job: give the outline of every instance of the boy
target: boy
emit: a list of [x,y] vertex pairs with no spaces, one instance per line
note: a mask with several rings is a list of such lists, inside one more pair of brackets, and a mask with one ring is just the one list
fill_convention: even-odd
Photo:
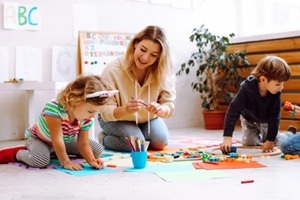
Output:
[[[287,130],[291,133],[285,135],[285,136],[280,138],[279,145],[280,150],[285,154],[298,155],[300,155],[300,135],[298,131],[297,133],[297,128],[292,126],[289,127],[290,130]],[[300,107],[296,105],[294,105],[295,107],[295,116],[300,116]],[[291,111],[289,112],[294,112],[292,111]]]
[[241,83],[241,87],[235,97],[230,104],[226,114],[223,134],[224,138],[220,148],[223,153],[228,153],[232,145],[232,137],[235,125],[239,117],[241,118],[242,134],[243,135],[242,142],[243,145],[262,145],[262,152],[274,152],[274,143],[277,136],[280,120],[281,98],[281,91],[285,82],[291,78],[291,72],[289,66],[283,59],[275,56],[267,56],[261,60],[249,76]]

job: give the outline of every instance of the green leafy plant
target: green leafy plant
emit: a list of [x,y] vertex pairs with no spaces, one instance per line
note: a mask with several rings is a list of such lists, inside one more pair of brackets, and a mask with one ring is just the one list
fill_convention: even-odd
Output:
[[181,66],[181,68],[176,74],[177,76],[190,73],[192,67],[195,67],[197,81],[191,83],[192,89],[201,93],[202,107],[206,110],[217,110],[220,103],[222,102],[226,104],[230,103],[243,80],[239,73],[239,69],[243,70],[244,68],[248,68],[250,65],[247,58],[247,53],[244,51],[237,51],[233,53],[226,52],[229,45],[229,39],[235,36],[232,32],[228,37],[216,35],[210,32],[209,29],[203,25],[198,28],[193,29],[192,33],[189,38],[190,42],[195,43],[197,50],[192,53],[188,61],[184,62]]

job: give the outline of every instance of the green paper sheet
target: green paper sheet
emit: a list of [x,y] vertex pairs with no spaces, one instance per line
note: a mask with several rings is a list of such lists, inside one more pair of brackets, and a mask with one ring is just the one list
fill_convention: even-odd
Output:
[[227,173],[219,170],[193,170],[195,171],[191,171],[173,172],[156,172],[155,174],[162,178],[164,180],[168,182],[182,181],[186,181],[205,180],[209,179],[226,178],[231,176]]
[[132,167],[124,170],[126,172],[155,172],[153,173],[160,172],[166,172],[191,171],[195,171],[195,169],[191,163],[187,163],[181,162],[178,163],[174,162],[175,163],[156,164],[158,165],[152,164],[147,164],[147,166],[143,169],[136,169]]

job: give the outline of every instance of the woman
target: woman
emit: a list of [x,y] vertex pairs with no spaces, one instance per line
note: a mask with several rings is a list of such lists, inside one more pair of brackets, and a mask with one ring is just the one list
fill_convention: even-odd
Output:
[[133,136],[141,140],[146,140],[150,142],[149,149],[156,150],[162,150],[168,143],[168,139],[169,133],[167,127],[162,118],[167,118],[173,115],[175,107],[175,99],[176,95],[174,74],[170,56],[169,48],[166,37],[163,30],[159,27],[155,26],[148,26],[140,32],[136,34],[129,44],[125,56],[118,58],[107,65],[102,74],[102,76],[108,83],[112,89],[119,90],[118,94],[102,108],[99,117],[99,122],[101,127],[104,131],[100,139],[105,147],[119,151],[131,151],[130,146],[127,145],[126,138]]

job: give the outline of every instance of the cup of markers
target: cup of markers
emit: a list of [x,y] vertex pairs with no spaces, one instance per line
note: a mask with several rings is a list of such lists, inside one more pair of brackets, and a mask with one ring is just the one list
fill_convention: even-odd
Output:
[[147,161],[147,152],[143,151],[132,151],[131,154],[133,166],[136,169],[142,169],[146,167]]
[[134,139],[132,136],[131,139],[126,138],[126,140],[131,149],[131,155],[133,167],[136,169],[142,169],[146,167],[147,161],[147,150],[146,145],[150,144],[149,143],[144,141],[145,140]]

